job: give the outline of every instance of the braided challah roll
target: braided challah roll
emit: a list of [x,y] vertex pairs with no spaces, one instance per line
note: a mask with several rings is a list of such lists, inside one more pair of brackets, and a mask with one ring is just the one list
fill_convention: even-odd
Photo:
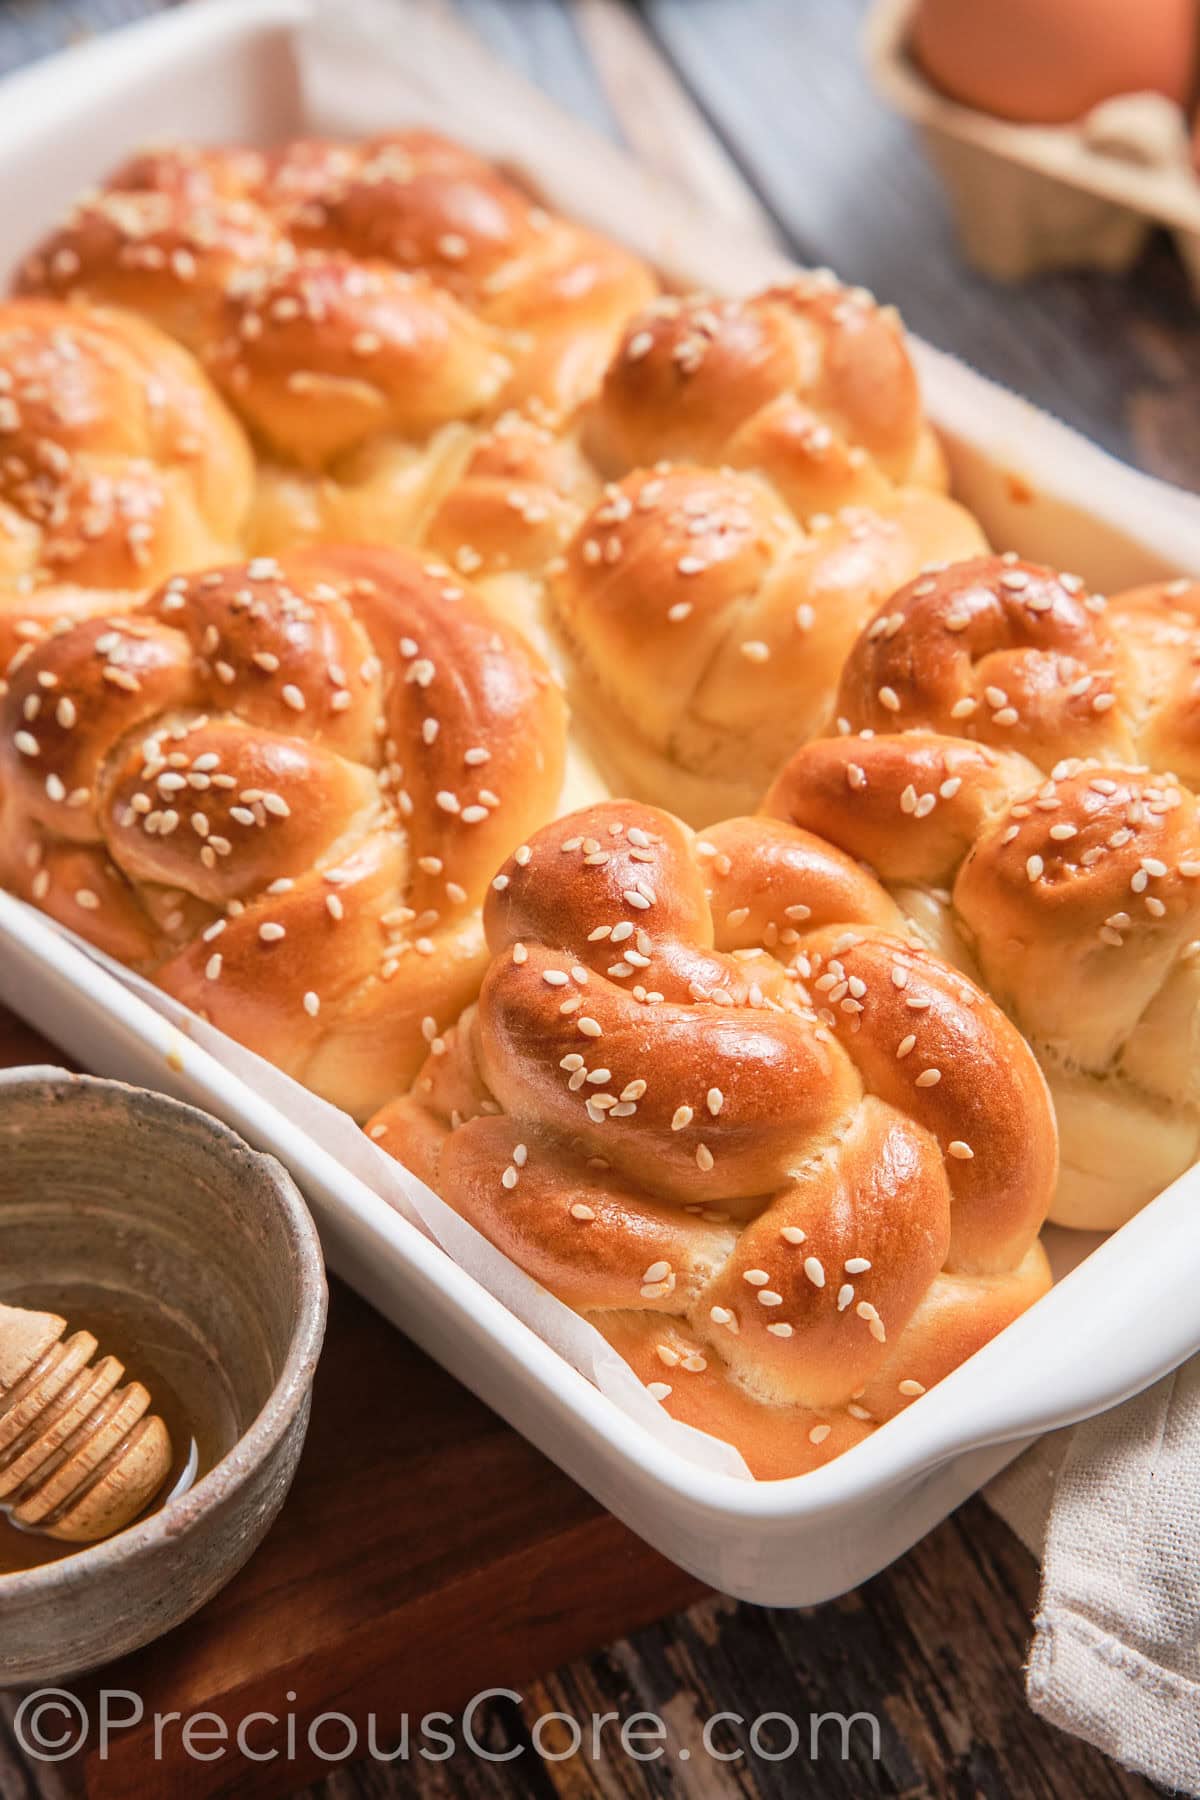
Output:
[[1064,757],[1101,757],[1173,770],[1190,783],[1200,782],[1200,664],[1200,582],[1167,581],[1110,597],[1090,593],[1080,578],[1008,555],[970,559],[922,576],[899,590],[860,636],[845,663],[836,707],[844,728],[895,732],[918,726],[1019,752],[1046,771]]
[[697,823],[752,807],[787,751],[825,726],[839,669],[858,629],[885,597],[924,568],[986,548],[975,522],[944,494],[945,472],[897,316],[823,270],[745,300],[652,298],[655,284],[641,263],[602,239],[546,212],[473,154],[422,131],[352,145],[300,141],[270,153],[190,147],[139,156],[81,203],[22,268],[21,289],[135,308],[195,350],[253,437],[260,455],[250,545],[267,551],[320,541],[423,542],[478,585],[500,614],[528,634],[569,686],[580,728],[612,787],[670,805]]
[[172,578],[134,612],[85,620],[36,644],[11,675],[0,709],[0,879],[100,948],[142,971],[226,1032],[360,1118],[406,1086],[437,1036],[474,996],[487,961],[479,909],[489,877],[516,840],[587,788],[563,795],[566,745],[564,700],[534,650],[494,620],[447,570],[410,552],[337,547]]
[[263,458],[255,526],[257,546],[271,550],[338,535],[388,543],[415,537],[431,494],[445,483],[470,446],[466,429],[513,405],[563,417],[596,386],[624,321],[657,286],[643,263],[611,242],[546,211],[490,165],[444,138],[417,129],[350,144],[301,139],[272,152],[182,146],[138,156],[78,203],[64,223],[27,260],[18,279],[22,291],[106,302],[140,312],[199,355],[258,443]]
[[672,806],[695,824],[753,805],[790,749],[826,727],[844,657],[859,627],[898,581],[943,557],[975,550],[982,540],[972,519],[943,496],[914,488],[871,507],[844,509],[833,517],[799,523],[760,476],[682,465],[627,477],[594,511],[570,546],[552,586],[553,605],[571,648],[569,690],[574,711],[614,789]]
[[585,809],[541,830],[502,865],[484,911],[492,961],[477,1005],[436,1045],[410,1096],[383,1109],[368,1130],[531,1275],[597,1325],[673,1415],[735,1443],[757,1476],[792,1475],[829,1460],[908,1404],[1040,1296],[1050,1278],[1037,1235],[1055,1183],[1055,1134],[1045,1083],[1015,1028],[975,986],[911,939],[895,901],[850,858],[806,832],[773,820],[737,818],[697,837],[669,813],[621,800]]
[[560,433],[509,415],[481,440],[431,516],[427,539],[540,643],[568,680],[574,711],[613,787],[667,806],[698,823],[752,807],[788,750],[827,725],[840,669],[860,627],[893,590],[925,567],[985,549],[976,523],[942,492],[944,473],[899,321],[865,294],[821,272],[743,301],[665,298],[629,322],[597,397]]
[[1058,1111],[1064,1168],[1052,1216],[1062,1223],[1101,1229],[1122,1223],[1200,1156],[1200,1089],[1196,1081],[1197,943],[1200,938],[1200,844],[1193,787],[1200,779],[1200,583],[1173,579],[1107,598],[1089,593],[1080,578],[1008,556],[972,560],[924,577],[897,593],[861,636],[846,664],[838,698],[839,727],[865,734],[807,747],[778,781],[766,809],[823,833],[874,867],[943,952],[954,944],[1030,1039],[1047,1073]]
[[860,287],[846,287],[829,270],[817,270],[745,299],[664,296],[628,323],[587,422],[588,445],[598,465],[613,474],[669,459],[760,470],[799,517],[885,497],[890,482],[944,489],[948,480],[940,447],[924,416],[919,386],[898,314]]
[[252,467],[244,435],[191,357],[150,325],[126,313],[70,308],[45,299],[0,303],[0,677],[16,652],[60,621],[125,603],[169,574],[236,553],[251,502]]

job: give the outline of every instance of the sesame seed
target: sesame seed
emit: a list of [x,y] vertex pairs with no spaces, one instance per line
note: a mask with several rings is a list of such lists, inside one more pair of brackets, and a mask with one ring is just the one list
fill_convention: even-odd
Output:
[[952,1140],[948,1146],[948,1152],[951,1157],[960,1160],[973,1160],[974,1153],[969,1144],[962,1140]]
[[286,934],[285,926],[274,922],[265,922],[259,926],[258,934],[260,939],[265,942],[276,942],[282,940]]
[[915,1085],[919,1087],[931,1087],[939,1083],[941,1079],[941,1071],[936,1068],[927,1068],[916,1077]]
[[886,1341],[886,1333],[881,1319],[876,1308],[868,1301],[859,1301],[855,1308],[856,1314],[867,1323],[872,1336],[881,1342]]
[[872,1266],[868,1259],[859,1256],[850,1258],[844,1262],[844,1269],[847,1274],[866,1273]]
[[221,953],[215,953],[209,957],[205,966],[205,976],[208,981],[216,981],[220,976],[223,960]]
[[811,1255],[805,1259],[804,1272],[809,1281],[817,1288],[823,1288],[825,1284],[825,1273],[823,1265],[819,1259]]
[[881,686],[878,691],[878,701],[888,712],[897,713],[901,710],[901,703],[899,697],[891,686]]
[[781,1321],[768,1324],[766,1328],[769,1333],[780,1338],[790,1338],[793,1334],[793,1328],[790,1324]]
[[711,1152],[705,1144],[701,1143],[697,1146],[695,1154],[695,1161],[700,1170],[705,1173],[711,1172],[714,1166],[714,1159]]
[[898,1385],[898,1391],[905,1396],[914,1397],[924,1394],[927,1390],[923,1384],[911,1377],[900,1381]]
[[819,1424],[812,1427],[808,1434],[809,1442],[815,1446],[819,1446],[831,1435],[832,1427],[828,1424]]
[[642,1278],[643,1285],[654,1285],[665,1280],[671,1271],[671,1265],[665,1260],[656,1260],[646,1270]]
[[769,1281],[769,1276],[767,1272],[753,1267],[743,1272],[743,1279],[753,1287],[765,1287]]
[[570,1208],[570,1215],[579,1222],[589,1222],[595,1219],[595,1212],[591,1207],[582,1202],[574,1202]]
[[309,1016],[314,1018],[319,1014],[321,1002],[319,997],[315,991],[309,990],[303,995],[303,1003],[304,1009]]
[[693,1109],[686,1105],[680,1105],[673,1114],[671,1129],[676,1132],[685,1128],[691,1121],[693,1117]]

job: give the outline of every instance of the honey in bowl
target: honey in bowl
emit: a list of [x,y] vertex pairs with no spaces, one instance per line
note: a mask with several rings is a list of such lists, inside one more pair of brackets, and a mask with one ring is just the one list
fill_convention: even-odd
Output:
[[[89,1334],[99,1347],[90,1356],[90,1367],[98,1367],[103,1359],[115,1359],[116,1397],[140,1382],[150,1396],[146,1416],[125,1438],[116,1456],[135,1454],[140,1439],[143,1456],[153,1453],[152,1491],[137,1516],[146,1517],[189,1488],[233,1446],[238,1436],[236,1413],[228,1388],[204,1349],[167,1308],[79,1285],[68,1291],[36,1286],[0,1295],[0,1302],[27,1309],[35,1327],[38,1315],[53,1314],[68,1320],[59,1342],[67,1349],[79,1334]],[[12,1504],[0,1504],[0,1576],[51,1564],[88,1547],[88,1541],[67,1541],[15,1522]],[[89,1360],[89,1340],[75,1354]],[[59,1513],[47,1513],[45,1524],[53,1528]],[[136,1521],[124,1515],[118,1522],[121,1529]],[[20,1315],[9,1314],[9,1325],[20,1324]]]

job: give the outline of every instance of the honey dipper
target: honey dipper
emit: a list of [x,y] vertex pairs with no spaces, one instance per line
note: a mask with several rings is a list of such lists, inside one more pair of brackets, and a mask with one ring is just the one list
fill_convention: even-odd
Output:
[[135,1380],[122,1387],[124,1364],[112,1355],[97,1357],[98,1340],[85,1329],[68,1334],[67,1321],[58,1315],[0,1305],[0,1508],[16,1524],[68,1543],[89,1543],[109,1537],[133,1521],[166,1479],[172,1460],[171,1440],[164,1421],[152,1412],[149,1390]]

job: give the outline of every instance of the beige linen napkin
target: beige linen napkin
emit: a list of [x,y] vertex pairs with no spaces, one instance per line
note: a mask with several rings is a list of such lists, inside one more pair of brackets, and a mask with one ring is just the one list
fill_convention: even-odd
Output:
[[1199,1356],[1136,1398],[1078,1426],[1048,1435],[1024,1454],[984,1490],[988,1501],[1042,1561],[1042,1588],[1027,1671],[1027,1693],[1033,1711],[1167,1788],[1200,1796],[1200,1362]]

